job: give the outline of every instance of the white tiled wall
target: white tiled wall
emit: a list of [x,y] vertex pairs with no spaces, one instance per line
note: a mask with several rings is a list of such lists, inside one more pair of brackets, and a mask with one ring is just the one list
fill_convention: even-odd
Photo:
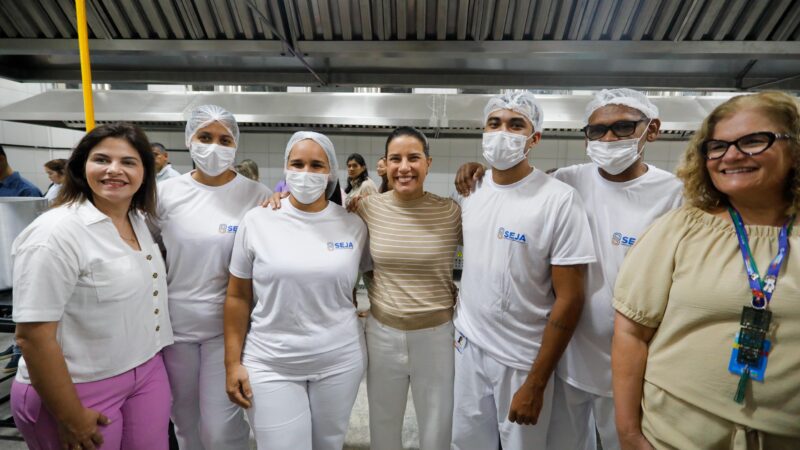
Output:
[[[453,190],[454,175],[461,164],[471,161],[483,162],[480,136],[469,138],[452,138],[430,139],[431,153],[433,160],[431,171],[425,182],[426,190],[441,195],[449,195]],[[259,165],[261,181],[272,188],[282,177],[285,145],[291,134],[257,133],[245,133],[241,135],[237,161],[252,159]],[[549,139],[545,136],[531,153],[531,160],[536,167],[544,170],[587,162],[583,140],[561,139]],[[362,135],[331,135],[331,139],[336,147],[339,166],[339,176],[342,183],[346,181],[345,159],[350,153],[359,153],[366,158],[371,178],[378,181],[374,165],[384,153],[385,137]],[[673,171],[686,145],[684,141],[662,141],[649,143],[645,149],[645,161],[665,170]],[[191,159],[185,149],[183,133],[165,132],[152,132],[147,134],[151,140],[160,142],[170,149],[169,157],[174,167],[182,173],[191,169]]]
[[[43,167],[44,163],[52,159],[69,157],[69,150],[81,139],[83,132],[44,126],[31,125],[5,121],[0,121],[0,142],[3,146],[8,158],[9,163],[14,170],[19,171],[22,176],[37,185],[43,193],[50,184]],[[0,78],[0,107],[22,100],[45,91],[46,86],[38,83],[18,83]]]

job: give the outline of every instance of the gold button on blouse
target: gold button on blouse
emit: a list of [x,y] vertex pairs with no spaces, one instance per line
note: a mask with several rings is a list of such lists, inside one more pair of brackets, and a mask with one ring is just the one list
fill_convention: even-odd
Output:
[[157,314],[159,313],[159,309],[157,307],[154,311],[154,314],[158,315]]
[[152,260],[152,255],[147,255],[146,258],[148,261]]
[[156,325],[155,331],[159,331],[160,329],[160,325],[158,325],[157,327]]
[[157,278],[158,274],[157,273],[153,273],[153,275],[152,275],[154,279]]
[[156,291],[153,291],[153,296],[158,296],[159,291],[158,290],[154,290]]

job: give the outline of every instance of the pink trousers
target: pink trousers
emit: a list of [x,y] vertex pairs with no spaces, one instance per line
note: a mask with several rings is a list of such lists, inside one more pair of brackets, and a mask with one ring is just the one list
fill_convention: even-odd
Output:
[[[171,393],[162,357],[160,353],[148,361],[133,369],[119,375],[99,381],[74,384],[83,407],[100,412],[109,418],[111,422],[108,426],[98,426],[105,442],[99,449],[148,450],[168,450],[168,427],[171,404]],[[39,396],[31,385],[14,381],[11,391],[11,409],[16,425],[31,450],[61,450],[57,422],[43,404]]]

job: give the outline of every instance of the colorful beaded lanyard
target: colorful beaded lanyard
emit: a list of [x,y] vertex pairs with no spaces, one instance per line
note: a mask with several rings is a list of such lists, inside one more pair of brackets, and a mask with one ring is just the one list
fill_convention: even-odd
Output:
[[767,309],[776,285],[781,266],[789,250],[788,236],[791,232],[795,216],[791,216],[782,227],[779,234],[779,251],[770,264],[766,276],[762,279],[749,245],[749,238],[740,214],[730,206],[729,213],[733,221],[752,294],[751,305],[743,307],[740,323],[740,329],[734,341],[734,347],[729,366],[729,371],[740,377],[733,401],[743,404],[748,380],[763,381],[771,343],[767,338],[772,313]]

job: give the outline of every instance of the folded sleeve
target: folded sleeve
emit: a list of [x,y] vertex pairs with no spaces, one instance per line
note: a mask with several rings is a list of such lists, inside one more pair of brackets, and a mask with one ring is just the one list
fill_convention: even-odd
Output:
[[595,252],[591,233],[585,209],[579,197],[573,188],[561,198],[555,213],[555,221],[553,231],[553,237],[551,249],[551,265],[575,265],[595,262]]
[[17,249],[13,256],[13,320],[18,323],[29,322],[52,322],[59,321],[63,315],[66,306],[74,291],[80,274],[79,263],[77,259],[57,251],[44,244],[38,244]]
[[237,278],[246,279],[252,279],[254,255],[251,247],[248,242],[247,234],[248,230],[248,213],[242,220],[236,232],[232,251],[231,260],[229,267],[229,272]]
[[658,327],[664,315],[669,298],[676,264],[676,256],[680,242],[684,234],[685,222],[682,218],[682,208],[666,214],[654,222],[641,236],[625,257],[615,284],[613,306],[621,314],[637,323],[652,328]]

